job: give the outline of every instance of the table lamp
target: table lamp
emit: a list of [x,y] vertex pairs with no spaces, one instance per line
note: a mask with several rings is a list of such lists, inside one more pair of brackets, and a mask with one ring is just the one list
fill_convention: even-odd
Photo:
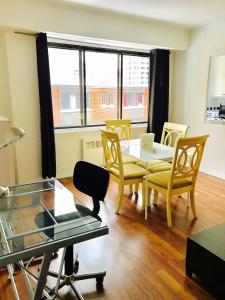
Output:
[[[15,127],[12,127],[8,130],[7,130],[2,142],[0,144],[0,150],[3,148],[7,147],[12,144],[16,143],[18,141],[25,135],[25,131],[23,129]],[[8,187],[6,187],[0,186],[0,197],[3,196],[7,195],[9,192],[9,191]]]

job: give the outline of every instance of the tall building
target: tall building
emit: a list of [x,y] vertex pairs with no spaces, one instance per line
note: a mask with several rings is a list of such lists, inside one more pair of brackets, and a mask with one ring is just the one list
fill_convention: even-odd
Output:
[[144,87],[148,86],[149,70],[149,58],[143,59],[142,57],[134,56],[127,56],[125,57],[124,58],[124,72],[123,83],[125,87],[131,87],[129,86],[136,87]]

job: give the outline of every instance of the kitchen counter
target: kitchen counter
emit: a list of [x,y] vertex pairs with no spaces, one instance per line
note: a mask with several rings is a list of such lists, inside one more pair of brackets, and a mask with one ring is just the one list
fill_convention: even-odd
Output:
[[225,119],[217,117],[207,117],[206,120],[206,122],[212,124],[216,124],[225,125]]

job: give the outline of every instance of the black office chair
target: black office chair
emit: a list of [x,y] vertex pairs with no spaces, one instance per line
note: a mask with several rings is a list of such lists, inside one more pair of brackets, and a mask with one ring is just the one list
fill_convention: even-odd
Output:
[[[101,221],[101,219],[98,214],[100,210],[100,205],[99,201],[103,201],[105,197],[107,191],[109,180],[109,171],[101,167],[85,161],[78,161],[75,166],[74,170],[73,179],[74,186],[81,192],[86,194],[92,198],[93,204],[93,209],[91,210],[81,205],[77,204],[76,203],[76,207],[79,212],[84,215],[90,215],[96,218]],[[78,275],[77,274],[79,267],[79,262],[76,255],[74,260],[74,254],[73,245],[72,245],[65,248],[63,257],[61,258],[65,260],[60,263],[64,264],[64,268],[65,274],[60,276],[60,282],[57,287],[53,288],[49,294],[52,294],[56,292],[61,288],[66,285],[70,285],[73,291],[79,300],[83,300],[84,299],[77,289],[74,283],[76,281],[94,278],[96,279],[97,288],[101,287],[105,276],[106,272],[102,272],[86,274]],[[56,278],[58,277],[58,273],[50,271],[47,274]]]

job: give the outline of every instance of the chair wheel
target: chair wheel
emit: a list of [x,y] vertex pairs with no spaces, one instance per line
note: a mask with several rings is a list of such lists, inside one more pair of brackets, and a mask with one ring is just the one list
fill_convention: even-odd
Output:
[[98,287],[103,285],[103,283],[104,277],[99,277],[97,278],[96,279],[96,283]]
[[52,256],[52,260],[53,259],[58,257],[58,252],[53,252],[51,256]]
[[78,271],[79,269],[79,262],[77,259],[74,264],[73,270],[75,275]]

